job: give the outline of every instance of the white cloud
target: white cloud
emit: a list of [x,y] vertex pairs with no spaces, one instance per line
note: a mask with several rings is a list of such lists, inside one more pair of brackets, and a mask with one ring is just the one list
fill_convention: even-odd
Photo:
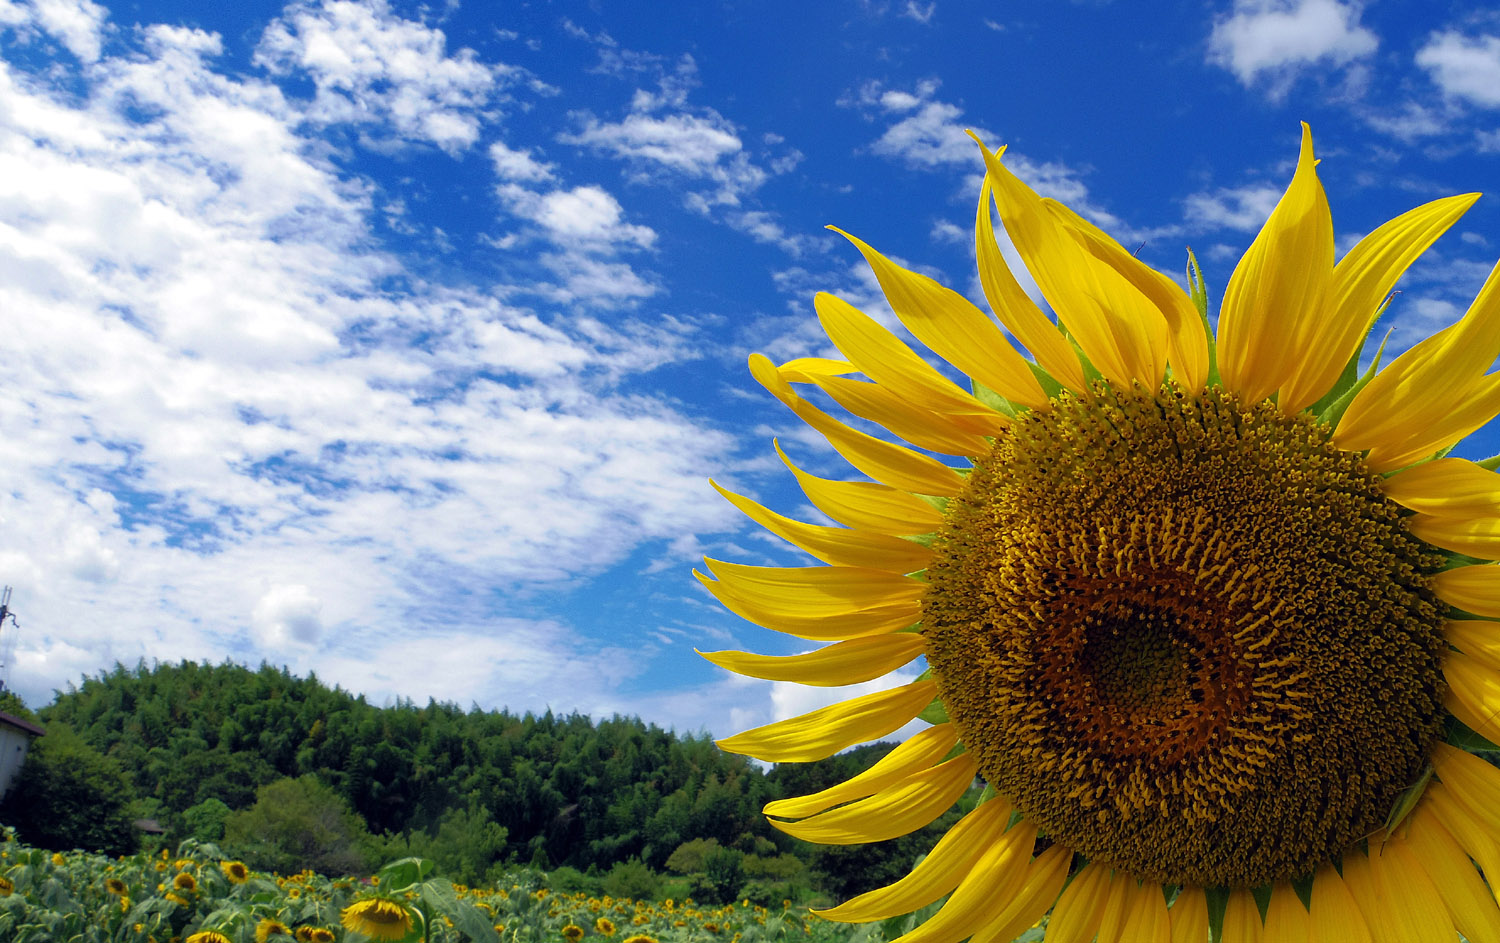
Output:
[[1224,188],[1190,195],[1184,200],[1184,216],[1189,225],[1200,228],[1224,228],[1249,232],[1258,232],[1282,196],[1282,190],[1270,185],[1248,185],[1239,187]]
[[1500,107],[1500,36],[1487,35],[1470,38],[1454,30],[1432,34],[1415,57],[1416,64],[1424,68],[1445,94],[1484,107]]
[[506,66],[483,64],[468,48],[447,56],[443,31],[395,15],[385,0],[366,0],[358,3],[345,0],[297,0],[267,28],[256,51],[254,62],[279,76],[305,72],[315,84],[315,96],[307,110],[308,119],[318,124],[389,125],[402,140],[430,142],[450,153],[458,153],[478,141],[482,112],[502,81],[517,72]]
[[510,148],[503,142],[497,141],[491,145],[489,152],[497,177],[504,181],[515,181],[531,183],[545,182],[553,179],[555,169],[554,165],[536,160],[529,150],[519,151]]
[[106,9],[91,0],[32,0],[29,11],[37,27],[56,38],[59,42],[83,63],[92,63],[100,57],[103,25],[108,13]]
[[1357,2],[1343,3],[1338,0],[1235,0],[1232,14],[1216,19],[1208,44],[1208,61],[1231,71],[1246,87],[1262,79],[1270,79],[1272,97],[1283,96],[1300,71],[1315,65],[1344,66],[1375,53],[1379,41],[1373,31],[1359,24],[1363,6]]
[[258,601],[253,610],[252,619],[263,644],[274,651],[280,650],[289,642],[312,644],[317,642],[322,630],[321,615],[322,603],[307,586],[299,583],[272,585]]
[[[486,636],[513,595],[588,577],[623,561],[640,545],[729,527],[733,519],[703,481],[736,443],[657,399],[620,390],[639,371],[692,355],[691,328],[666,318],[595,320],[574,309],[521,308],[514,298],[582,298],[590,291],[642,298],[656,288],[605,257],[544,256],[558,282],[478,287],[426,283],[377,246],[370,183],[319,159],[299,107],[269,83],[227,77],[210,66],[222,43],[203,31],[148,25],[127,55],[104,57],[77,77],[88,93],[49,93],[37,77],[0,62],[0,310],[28,313],[9,326],[0,436],[16,447],[0,469],[0,519],[8,535],[1,562],[26,626],[17,644],[14,684],[30,701],[115,661],[280,657],[273,645],[301,638],[293,668],[355,665],[384,650],[415,678],[401,693],[458,696],[442,679],[447,653]],[[651,240],[605,191],[579,187],[537,204],[539,232],[636,251]],[[399,646],[416,614],[447,631],[430,646]],[[370,134],[409,127],[394,109],[369,125]],[[585,662],[604,644],[580,636]]]
[[500,189],[500,193],[512,212],[543,227],[552,241],[562,245],[579,245],[603,249],[621,245],[643,248],[651,246],[657,237],[649,227],[624,222],[623,208],[611,194],[596,185],[579,186],[568,190],[556,190],[546,193],[537,193],[507,184]]

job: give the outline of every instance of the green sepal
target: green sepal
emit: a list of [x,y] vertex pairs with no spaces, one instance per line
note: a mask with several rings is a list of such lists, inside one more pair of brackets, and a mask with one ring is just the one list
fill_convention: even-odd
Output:
[[[941,512],[946,512],[948,502],[949,498],[945,496],[940,496],[919,494],[915,494],[915,496],[937,508]],[[952,470],[961,475],[967,475],[968,469],[962,468],[953,468]]]
[[1211,943],[1222,943],[1223,924],[1230,890],[1226,887],[1204,887],[1207,909]]
[[1471,753],[1500,753],[1500,746],[1492,742],[1466,725],[1452,714],[1447,714],[1444,723],[1444,742]]
[[981,403],[1010,418],[1014,418],[1027,408],[1016,404],[976,380],[971,383],[972,395]]
[[1265,916],[1268,911],[1270,899],[1272,895],[1272,885],[1262,885],[1262,886],[1251,889],[1251,894],[1257,906],[1261,920],[1264,921]]
[[933,725],[948,723],[950,719],[945,706],[940,699],[935,697],[932,702],[917,715],[917,719]]
[[987,783],[982,791],[978,800],[981,804],[992,799],[999,794],[992,784]]
[[[1439,572],[1466,566],[1487,564],[1494,561],[1474,557],[1454,551],[1441,551],[1447,556],[1444,564],[1439,568]],[[1478,616],[1474,618],[1483,618]]]
[[1046,370],[1034,361],[1027,361],[1027,365],[1030,369],[1034,377],[1042,388],[1044,394],[1050,399],[1055,397],[1064,391],[1065,387]]
[[1311,910],[1311,904],[1314,874],[1310,873],[1289,882],[1306,909]]
[[1209,297],[1200,266],[1193,251],[1189,247],[1187,273],[1190,290],[1190,296],[1199,315],[1207,340],[1208,355],[1209,361],[1206,385],[1210,387],[1220,384],[1221,380],[1217,360],[1216,340],[1208,318]]
[[1380,365],[1382,353],[1390,334],[1389,330],[1381,343],[1369,368],[1356,379],[1354,383],[1335,400],[1324,409],[1316,414],[1319,421],[1327,424],[1331,430],[1336,429],[1339,422],[1356,395],[1373,379]]
[[1414,809],[1427,787],[1434,773],[1434,767],[1429,762],[1416,781],[1402,791],[1387,817],[1384,829],[1390,835]]
[[1493,471],[1500,467],[1500,453],[1474,463],[1486,470]]

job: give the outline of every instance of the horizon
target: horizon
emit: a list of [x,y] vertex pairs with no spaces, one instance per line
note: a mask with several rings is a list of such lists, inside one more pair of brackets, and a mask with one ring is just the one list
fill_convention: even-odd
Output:
[[[1030,0],[999,11],[955,1],[849,0],[823,5],[674,2],[648,19],[586,5],[341,2],[203,4],[0,0],[0,308],[11,315],[0,433],[12,448],[0,472],[0,584],[14,586],[18,626],[0,626],[6,685],[37,710],[69,683],[138,660],[268,663],[389,705],[399,698],[541,713],[635,716],[665,729],[722,736],[914,678],[918,666],[848,689],[815,689],[732,676],[699,659],[693,647],[789,654],[809,647],[726,613],[690,575],[703,558],[792,566],[807,559],[751,523],[712,490],[710,478],[787,516],[821,522],[771,448],[776,437],[799,466],[827,478],[860,477],[748,376],[747,356],[825,356],[811,297],[826,290],[897,327],[860,255],[828,223],[985,305],[974,273],[972,231],[982,169],[970,128],[1036,189],[1069,205],[1181,283],[1189,246],[1204,265],[1213,313],[1231,272],[1290,179],[1303,119],[1311,123],[1340,249],[1414,205],[1500,180],[1500,12],[1318,0],[1135,4]],[[1462,315],[1500,253],[1500,201],[1489,195],[1409,270],[1364,357],[1389,330],[1384,362]],[[1475,459],[1500,451],[1492,425],[1469,437],[1455,453]]]

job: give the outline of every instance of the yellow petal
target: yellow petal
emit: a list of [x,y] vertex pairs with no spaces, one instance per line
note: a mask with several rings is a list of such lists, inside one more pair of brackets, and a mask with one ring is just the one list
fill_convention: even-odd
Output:
[[1388,445],[1378,445],[1370,449],[1365,461],[1373,471],[1386,472],[1412,464],[1450,447],[1500,414],[1500,373],[1480,377],[1464,389],[1453,401],[1443,404],[1435,399],[1428,402],[1404,435]]
[[1492,742],[1500,742],[1500,674],[1463,652],[1449,652],[1444,660],[1443,671],[1448,687],[1444,700],[1444,707],[1467,726]]
[[[1288,189],[1234,271],[1224,293],[1218,327],[1218,362],[1224,387],[1240,394],[1248,405],[1272,395],[1302,369],[1323,370],[1331,363],[1335,371],[1343,369],[1346,358],[1333,362],[1334,351],[1310,349],[1314,330],[1327,317],[1325,302],[1332,279],[1334,248],[1332,224],[1326,197],[1316,174],[1310,128],[1304,121],[1298,166]],[[1298,366],[1307,357],[1321,358],[1317,364]]]
[[1127,919],[1131,887],[1136,883],[1132,877],[1120,871],[1115,871],[1112,875],[1106,892],[1102,909],[1098,937],[1099,943],[1121,943]]
[[[1486,403],[1489,386],[1475,387],[1500,352],[1500,265],[1493,270],[1465,316],[1456,324],[1418,343],[1380,372],[1354,397],[1335,430],[1334,443],[1344,450],[1399,453],[1412,451],[1433,436],[1432,427],[1440,426],[1439,438],[1466,424],[1474,417],[1466,415],[1456,424],[1448,415],[1461,406],[1472,406],[1475,399]],[[1381,470],[1402,466],[1381,462]]]
[[1168,331],[1165,319],[1125,278],[1083,249],[1045,207],[1040,197],[1011,173],[1001,162],[998,154],[981,145],[995,200],[1004,226],[1036,282],[1064,325],[1099,372],[1114,385],[1127,388],[1137,379],[1153,390],[1160,384],[1167,361]]
[[1137,885],[1133,878],[1127,878],[1127,918],[1119,939],[1123,943],[1171,943],[1171,929],[1168,911],[1160,884],[1149,881]]
[[933,822],[958,800],[972,783],[977,771],[973,756],[964,753],[935,767],[919,770],[871,796],[797,822],[769,819],[772,826],[796,838],[821,844],[859,844],[886,840],[908,834]]
[[[1431,756],[1438,778],[1472,818],[1481,823],[1489,835],[1500,834],[1500,771],[1485,761],[1463,750],[1441,742],[1433,744]],[[1450,831],[1462,841],[1462,835],[1450,826]]]
[[[1055,379],[1074,391],[1083,391],[1087,384],[1077,353],[1059,329],[1020,287],[999,250],[991,218],[992,184],[987,173],[983,183],[976,221],[976,258],[982,289],[997,317],[1035,357],[1037,363]],[[973,349],[986,355],[996,339],[983,339],[984,327],[976,322],[966,333],[980,336]],[[991,385],[979,373],[964,371],[986,385]]]
[[1458,931],[1473,943],[1500,943],[1500,910],[1466,853],[1442,825],[1429,807],[1419,806],[1412,815],[1404,844],[1438,892]]
[[1458,567],[1440,572],[1433,577],[1432,586],[1435,593],[1446,602],[1463,611],[1491,618],[1500,617],[1500,566],[1490,565]]
[[[1248,888],[1236,888],[1230,891],[1226,905],[1221,935],[1221,943],[1261,943],[1263,926],[1258,906]],[[1266,943],[1275,943],[1269,939]]]
[[1110,881],[1110,872],[1107,868],[1091,862],[1078,871],[1059,897],[1050,917],[1044,943],[1076,943],[1093,939],[1099,928],[1102,918]]
[[822,358],[798,358],[781,364],[778,371],[790,382],[813,382],[812,377],[842,376],[859,372],[855,366],[847,361]]
[[936,697],[936,685],[930,679],[856,698],[788,719],[759,727],[715,742],[724,751],[748,755],[769,762],[807,762],[826,758],[853,744],[874,740],[891,733],[917,716]]
[[939,912],[912,931],[897,938],[891,943],[956,943],[970,936],[986,922],[995,902],[1013,896],[1026,876],[1032,845],[1028,842],[1007,840],[1008,832],[981,856],[971,872],[958,886]]
[[1056,200],[1044,199],[1043,203],[1057,218],[1072,230],[1074,236],[1093,257],[1114,269],[1139,291],[1161,314],[1167,324],[1169,340],[1169,360],[1180,383],[1190,391],[1200,390],[1206,383],[1209,365],[1208,342],[1203,323],[1191,298],[1170,278],[1143,263],[1102,230]]
[[1171,933],[1171,943],[1204,943],[1209,937],[1209,922],[1206,895],[1201,887],[1185,886],[1181,890],[1169,910]]
[[860,608],[915,603],[924,595],[927,583],[896,573],[868,568],[847,566],[771,567],[752,566],[705,558],[705,563],[713,575],[737,595],[755,601],[773,612],[784,608],[788,613],[821,614],[837,614]]
[[1264,924],[1265,939],[1280,941],[1306,941],[1310,931],[1310,915],[1290,883],[1282,882],[1273,886]]
[[1368,927],[1358,905],[1338,871],[1331,864],[1320,867],[1314,876],[1309,917],[1309,943],[1373,943]]
[[[1440,895],[1403,842],[1388,842],[1378,849],[1372,845],[1368,858],[1357,852],[1345,855],[1345,878],[1349,879],[1351,872],[1349,858],[1365,858],[1371,879],[1362,886],[1358,880],[1350,881],[1350,886],[1367,917],[1367,922],[1376,943],[1453,943],[1457,932]],[[1361,896],[1361,886],[1373,888],[1373,900]]]
[[1492,888],[1500,881],[1500,846],[1492,839],[1485,823],[1476,819],[1454,796],[1444,783],[1432,782],[1425,791],[1416,812],[1428,810],[1447,832],[1479,866]]
[[837,422],[796,394],[770,361],[759,354],[751,356],[749,363],[753,377],[792,410],[797,416],[824,436],[835,449],[857,469],[887,484],[919,494],[950,496],[957,493],[964,480],[950,468],[929,457],[872,437]]
[[1485,667],[1500,672],[1500,622],[1477,620],[1451,620],[1446,623],[1444,634],[1450,644]]
[[855,684],[881,677],[903,666],[922,654],[924,640],[918,633],[897,633],[847,640],[810,652],[789,656],[771,656],[739,651],[696,652],[717,666],[741,675],[775,681],[788,681],[806,685],[828,687]]
[[931,556],[931,550],[921,544],[889,535],[842,528],[808,524],[780,515],[749,499],[728,490],[711,481],[714,488],[740,511],[770,532],[830,564],[870,568],[898,573],[911,573],[925,568]]
[[725,608],[744,619],[770,629],[810,640],[831,641],[880,635],[895,632],[913,625],[921,619],[920,605],[916,602],[867,607],[856,607],[839,613],[799,612],[785,605],[767,605],[742,595],[735,590],[694,570],[694,575]]
[[[1032,861],[1020,890],[1007,900],[992,922],[979,929],[972,938],[971,943],[1010,943],[1018,936],[1036,924],[1052,905],[1062,888],[1071,862],[1072,851],[1062,846],[1053,845]],[[1205,921],[1205,940],[1207,932]]]
[[[812,911],[823,917],[841,922],[864,923],[909,913],[939,899],[953,890],[1004,833],[1012,811],[1011,804],[1000,799],[993,799],[979,805],[948,830],[929,854],[915,865],[907,875],[893,884],[859,895],[831,909]],[[1036,834],[1035,828],[1022,822],[1016,828],[1029,828],[1033,842]]]
[[1285,411],[1297,411],[1320,398],[1335,382],[1344,364],[1354,355],[1394,285],[1406,268],[1463,214],[1479,196],[1475,193],[1440,199],[1415,208],[1386,223],[1364,238],[1335,265],[1327,305],[1330,315],[1320,323],[1313,339],[1315,353],[1306,359],[1305,364],[1283,387],[1278,402]]
[[1456,518],[1418,514],[1408,520],[1408,526],[1411,533],[1429,544],[1478,558],[1490,560],[1500,559],[1500,517]]
[[1500,514],[1500,475],[1461,458],[1441,458],[1405,469],[1385,480],[1381,487],[1386,497],[1414,511],[1441,516],[1467,516]]
[[[814,794],[772,801],[763,808],[764,814],[790,818],[798,818],[816,814],[841,803],[871,795],[905,778],[914,772],[936,766],[958,742],[958,732],[952,723],[944,723],[927,728],[908,738],[870,768],[851,778]],[[1007,803],[993,801],[986,804],[988,814],[999,814],[999,806]]]
[[[871,267],[894,312],[911,333],[948,362],[1012,402],[1034,407],[1045,405],[1047,398],[1023,357],[966,298],[925,276],[897,266],[866,243],[832,226],[856,246]],[[879,383],[885,380],[870,373],[829,329],[829,337],[864,372]],[[819,308],[820,321],[825,313]]]
[[[917,404],[878,384],[825,376],[813,376],[810,380],[850,413],[880,424],[895,435],[916,446],[945,454],[975,457],[986,454],[990,449],[990,441],[983,436],[965,430],[949,416]],[[997,421],[997,427],[1004,423]]]
[[852,528],[888,535],[920,535],[935,531],[943,522],[942,514],[931,504],[905,491],[874,482],[852,482],[834,481],[811,475],[792,463],[777,442],[775,447],[781,459],[797,478],[800,486],[812,504],[829,517]]

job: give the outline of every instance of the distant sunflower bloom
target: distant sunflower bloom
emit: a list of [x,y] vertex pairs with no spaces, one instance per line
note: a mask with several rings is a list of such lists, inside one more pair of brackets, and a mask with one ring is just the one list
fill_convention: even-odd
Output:
[[190,892],[196,892],[198,884],[195,877],[191,874],[184,871],[177,874],[174,878],[172,884],[175,889]]
[[172,891],[168,891],[163,896],[163,898],[180,906],[186,907],[191,906],[191,902],[186,898]]
[[636,934],[624,939],[623,943],[658,943],[657,939],[645,934]]
[[241,861],[222,861],[219,868],[230,882],[237,885],[246,883],[250,875],[249,869]]
[[309,943],[335,943],[336,937],[332,930],[320,927],[314,927],[309,929],[308,937]]
[[202,930],[189,935],[186,939],[185,943],[233,943],[233,941],[226,935],[215,930]]
[[582,927],[575,924],[569,923],[561,929],[560,934],[571,943],[575,943],[583,937],[585,932]]
[[389,898],[373,897],[352,903],[342,911],[341,922],[346,929],[359,932],[374,939],[385,940],[400,939],[408,934],[413,926],[412,914],[405,906]]
[[[1500,737],[1500,463],[1447,457],[1448,449],[1499,413],[1500,265],[1462,319],[1378,369],[1360,370],[1362,344],[1402,272],[1465,212],[1477,194],[1436,199],[1376,228],[1336,262],[1332,221],[1306,127],[1291,184],[1232,275],[1212,334],[1201,276],[1190,255],[1189,294],[1063,205],[1036,195],[987,150],[975,232],[979,283],[998,319],[1033,355],[1029,361],[963,296],[895,264],[853,236],[897,317],[916,338],[973,381],[969,393],[870,317],[824,293],[814,307],[840,359],[750,360],[752,376],[874,482],[827,481],[786,462],[814,506],[844,527],[804,524],[719,488],[747,516],[828,564],[803,569],[709,562],[700,579],[728,609],[762,626],[831,645],[790,658],[715,651],[709,661],[750,677],[832,687],[874,680],[923,656],[928,670],[912,682],[720,740],[722,748],[775,763],[816,761],[920,719],[930,723],[865,772],[813,795],[774,801],[764,809],[778,829],[809,841],[842,844],[888,840],[930,824],[982,777],[987,794],[905,878],[820,913],[850,923],[884,920],[948,898],[906,943],[1008,942],[1049,913],[1047,941],[1193,941],[1294,940],[1500,940],[1500,910],[1486,886],[1500,887],[1500,771],[1475,754]],[[793,388],[803,384],[922,450],[901,447],[836,421]],[[990,202],[1058,320],[1030,300],[1001,257]]]
[[66,858],[60,853],[54,852],[51,856],[51,863],[55,866],[60,867],[66,865]]
[[616,926],[609,918],[603,917],[599,917],[595,922],[594,927],[596,932],[604,936],[613,936],[617,930]]
[[104,881],[106,891],[111,894],[118,897],[124,897],[128,892],[128,886],[120,879],[111,876]]
[[287,925],[277,920],[269,918],[263,918],[256,924],[255,937],[256,943],[268,943],[278,938],[293,938],[293,932]]
[[14,890],[14,883],[9,879],[4,877],[0,877],[0,897],[10,897]]

